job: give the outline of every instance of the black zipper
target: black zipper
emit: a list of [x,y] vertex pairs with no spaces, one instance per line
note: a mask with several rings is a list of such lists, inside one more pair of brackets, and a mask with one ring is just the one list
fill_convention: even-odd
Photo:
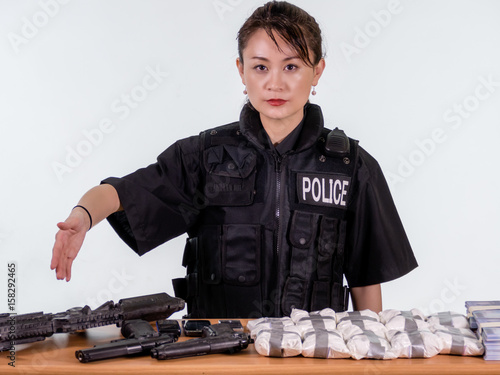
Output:
[[[280,255],[282,235],[281,232],[281,202],[282,196],[281,192],[282,186],[282,166],[284,158],[277,154],[274,155],[275,161],[275,186],[276,190],[275,195],[275,203],[276,243],[275,252],[277,260],[277,280],[279,285],[281,264]],[[281,309],[281,296],[282,292],[280,288],[278,288],[277,299],[275,305],[275,312],[276,316],[279,316]]]
[[280,249],[280,243],[281,217],[280,207],[281,205],[281,166],[283,159],[280,155],[275,155],[275,173],[276,181],[275,179],[276,184],[275,186],[276,190],[275,195],[275,212],[276,232],[277,236],[276,243],[276,254],[279,255]]

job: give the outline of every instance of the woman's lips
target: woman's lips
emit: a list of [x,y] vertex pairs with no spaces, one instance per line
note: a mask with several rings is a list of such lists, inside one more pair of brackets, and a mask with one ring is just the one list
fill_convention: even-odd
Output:
[[266,101],[273,106],[280,106],[286,103],[288,101],[281,99],[271,99]]

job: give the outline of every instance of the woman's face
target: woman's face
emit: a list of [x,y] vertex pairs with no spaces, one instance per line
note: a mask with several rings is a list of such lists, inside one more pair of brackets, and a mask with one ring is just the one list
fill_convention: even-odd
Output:
[[280,50],[263,29],[258,29],[250,38],[246,47],[243,51],[243,61],[237,59],[237,64],[242,81],[246,88],[250,102],[259,113],[264,127],[279,125],[293,128],[299,124],[303,116],[303,108],[309,98],[311,87],[316,85],[324,69],[325,65],[323,58],[314,68],[306,65],[298,56],[296,52],[291,48],[276,34]]

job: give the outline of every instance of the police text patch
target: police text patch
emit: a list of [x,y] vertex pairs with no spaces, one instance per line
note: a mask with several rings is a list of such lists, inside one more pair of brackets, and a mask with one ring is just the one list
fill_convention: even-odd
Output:
[[351,178],[344,175],[319,173],[297,173],[297,193],[299,202],[305,204],[341,208],[347,208],[347,199],[350,187]]

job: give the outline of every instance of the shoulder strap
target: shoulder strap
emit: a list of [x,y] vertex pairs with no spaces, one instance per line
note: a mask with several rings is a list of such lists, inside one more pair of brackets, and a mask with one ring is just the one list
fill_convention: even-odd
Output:
[[239,145],[245,138],[241,133],[239,127],[239,122],[234,122],[229,124],[214,128],[206,130],[200,133],[202,151],[211,147],[223,144],[228,145]]

